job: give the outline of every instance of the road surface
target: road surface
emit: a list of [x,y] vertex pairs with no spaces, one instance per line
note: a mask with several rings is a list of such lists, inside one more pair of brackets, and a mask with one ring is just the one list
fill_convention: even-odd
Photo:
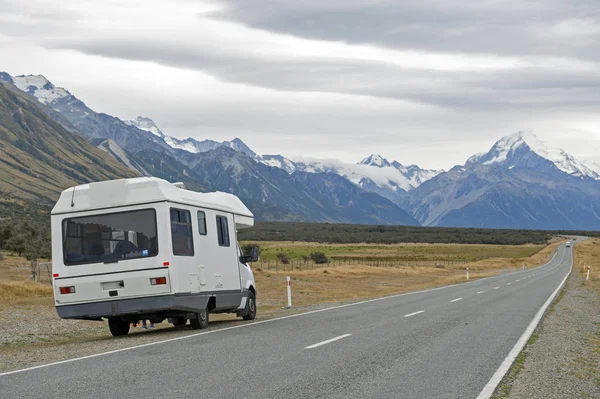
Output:
[[183,338],[59,364],[0,375],[1,396],[8,398],[56,398],[123,398],[127,397],[200,398],[477,398],[540,310],[567,276],[572,266],[572,250],[561,245],[550,262],[541,267],[443,288],[367,301],[275,320],[243,324],[233,328],[211,331]]

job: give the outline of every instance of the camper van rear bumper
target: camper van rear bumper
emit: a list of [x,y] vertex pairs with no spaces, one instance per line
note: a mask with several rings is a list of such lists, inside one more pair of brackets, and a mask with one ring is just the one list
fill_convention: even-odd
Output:
[[177,312],[199,312],[206,309],[210,298],[216,297],[216,310],[234,309],[238,307],[243,297],[248,296],[248,291],[238,292],[170,295],[114,300],[80,304],[58,305],[56,309],[59,317],[66,319],[84,319],[91,320],[117,316],[123,316]]

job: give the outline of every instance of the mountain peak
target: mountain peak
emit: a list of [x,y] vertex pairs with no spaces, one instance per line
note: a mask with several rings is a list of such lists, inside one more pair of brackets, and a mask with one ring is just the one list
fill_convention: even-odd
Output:
[[388,160],[382,157],[378,154],[371,154],[369,157],[365,158],[361,161],[360,160],[359,164],[373,166],[379,167],[379,168],[383,167],[392,166],[391,165]]
[[69,92],[63,88],[56,87],[47,79],[42,75],[21,75],[12,78],[14,85],[21,90],[36,97],[41,102],[47,105],[62,98],[70,96]]
[[141,130],[147,131],[159,137],[163,138],[165,137],[164,133],[160,130],[154,121],[147,117],[139,116],[133,120],[125,120],[124,123],[136,127]]
[[484,165],[499,164],[510,164],[509,168],[515,167],[526,154],[532,153],[552,163],[559,170],[575,177],[590,178],[600,180],[600,174],[590,168],[577,160],[562,149],[550,147],[531,132],[519,131],[515,133],[504,137],[497,141],[489,152],[481,157],[477,156],[470,158],[467,164],[480,164]]

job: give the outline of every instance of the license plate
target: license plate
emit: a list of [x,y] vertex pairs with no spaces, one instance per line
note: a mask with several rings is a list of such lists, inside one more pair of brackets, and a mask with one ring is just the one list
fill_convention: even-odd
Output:
[[119,289],[124,287],[124,282],[122,281],[115,281],[111,282],[103,282],[102,285],[102,289],[105,290],[112,290]]

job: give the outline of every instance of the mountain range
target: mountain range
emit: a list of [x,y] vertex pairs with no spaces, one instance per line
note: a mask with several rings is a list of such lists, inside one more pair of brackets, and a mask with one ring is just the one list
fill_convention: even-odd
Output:
[[[57,127],[90,153],[76,165],[100,164],[99,170],[110,169],[108,174],[83,174],[69,180],[56,180],[61,189],[74,180],[78,182],[135,175],[156,176],[172,181],[182,181],[195,190],[220,190],[234,193],[244,200],[260,220],[301,221],[504,228],[561,229],[600,229],[600,165],[584,164],[562,150],[549,148],[532,133],[518,132],[502,138],[488,151],[469,158],[466,162],[447,171],[423,169],[416,165],[407,165],[372,154],[355,164],[310,158],[290,159],[278,154],[258,155],[239,138],[228,141],[181,139],[170,136],[148,116],[125,120],[94,111],[65,89],[56,87],[42,75],[16,76],[0,73],[0,80],[6,92],[37,108],[35,115],[41,125]],[[0,128],[11,132],[16,128],[6,122],[11,111],[0,108]],[[53,147],[56,138],[42,130],[37,133],[48,137],[37,146]],[[53,192],[46,191],[36,199],[51,201]],[[36,197],[36,189],[26,197]]]

